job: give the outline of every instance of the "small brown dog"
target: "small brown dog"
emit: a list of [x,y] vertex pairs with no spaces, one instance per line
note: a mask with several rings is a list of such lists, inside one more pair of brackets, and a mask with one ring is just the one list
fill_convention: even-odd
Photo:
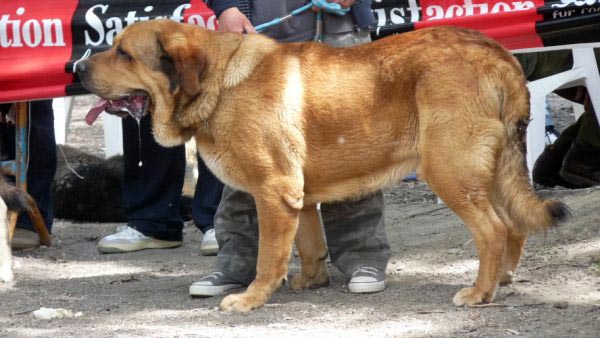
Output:
[[31,212],[31,207],[29,203],[29,196],[24,192],[19,190],[5,182],[2,171],[0,171],[0,282],[10,282],[13,280],[12,261],[12,255],[10,245],[9,225],[18,212],[26,211]]
[[227,296],[220,305],[225,310],[248,311],[264,304],[284,280],[294,237],[302,259],[302,270],[291,282],[294,289],[320,285],[329,280],[324,258],[327,252],[315,204],[355,198],[373,192],[415,170],[444,202],[463,219],[473,235],[479,253],[480,267],[475,286],[462,289],[453,297],[456,305],[492,302],[498,283],[511,281],[529,232],[546,229],[568,215],[568,209],[560,202],[540,199],[531,189],[524,161],[524,135],[529,117],[528,93],[521,68],[511,54],[494,41],[475,31],[448,27],[424,29],[349,48],[335,48],[315,43],[281,43],[257,34],[219,33],[165,19],[131,24],[116,38],[112,48],[78,64],[78,75],[88,90],[109,100],[106,106],[129,106],[134,117],[151,110],[155,139],[164,146],[176,146],[195,136],[200,155],[219,178],[227,184],[252,194],[256,202],[260,226],[259,253],[256,278],[244,293]]

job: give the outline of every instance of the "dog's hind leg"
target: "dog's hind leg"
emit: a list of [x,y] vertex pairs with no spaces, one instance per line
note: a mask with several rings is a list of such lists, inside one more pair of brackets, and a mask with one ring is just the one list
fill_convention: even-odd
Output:
[[[480,121],[477,125],[461,126],[445,126],[439,130],[432,128],[421,135],[421,172],[432,189],[465,223],[472,234],[476,244],[480,263],[478,275],[474,286],[461,289],[453,299],[455,305],[472,305],[485,302],[490,302],[494,299],[496,290],[504,263],[508,232],[507,228],[494,209],[491,198],[497,154],[501,143],[501,138],[494,134],[494,121]],[[457,135],[453,132],[462,128],[471,128],[470,132]]]
[[466,185],[456,187],[450,184],[441,184],[434,179],[428,179],[433,191],[463,220],[469,229],[476,243],[479,260],[479,270],[474,287],[468,287],[461,290],[456,294],[453,300],[454,304],[458,306],[466,304],[471,305],[487,302],[491,302],[494,298],[496,289],[499,282],[501,270],[503,268],[506,248],[508,231],[506,227],[496,214],[490,202],[485,196],[485,191],[477,191]]
[[520,232],[510,215],[509,209],[503,205],[502,201],[496,200],[495,202],[496,212],[503,221],[507,227],[508,232],[507,237],[507,244],[504,263],[500,278],[500,285],[504,285],[512,283],[516,270],[524,250],[527,239],[527,234]]
[[221,301],[221,308],[226,311],[247,312],[264,304],[276,289],[280,287],[287,275],[289,259],[293,242],[298,226],[300,211],[302,207],[302,189],[294,189],[293,184],[287,184],[280,179],[275,184],[263,183],[258,191],[252,193],[256,203],[259,223],[259,246],[256,277],[244,293],[229,295]]
[[500,284],[504,285],[512,283],[517,268],[520,260],[522,256],[527,239],[528,236],[509,229],[507,241],[507,247],[504,266],[500,279]]
[[293,289],[312,288],[329,285],[329,275],[327,269],[326,260],[328,253],[318,212],[316,205],[308,205],[303,208],[300,214],[300,218],[299,225],[295,240],[302,262],[301,272],[297,274],[292,278],[291,285]]

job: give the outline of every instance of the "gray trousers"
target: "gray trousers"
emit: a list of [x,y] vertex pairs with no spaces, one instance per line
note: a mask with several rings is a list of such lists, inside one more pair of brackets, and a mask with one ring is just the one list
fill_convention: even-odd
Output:
[[[354,270],[362,266],[372,266],[384,271],[390,257],[390,249],[387,239],[384,226],[384,204],[383,195],[381,191],[357,201],[334,203],[321,205],[321,213],[329,252],[333,265],[349,278]],[[220,249],[218,253],[216,271],[220,271],[226,276],[247,285],[253,280],[256,274],[256,268],[258,248],[258,221],[256,208],[253,197],[246,193],[238,191],[226,186],[215,217],[215,230]]]
[[[369,266],[385,270],[390,257],[390,250],[384,227],[384,206],[383,193],[380,191],[372,195],[357,201],[334,203],[321,205],[321,213],[329,252],[332,264],[348,278],[358,267]],[[258,221],[255,203],[251,195],[226,186],[215,216],[215,230],[220,249],[218,253],[216,271],[220,271],[226,276],[247,285],[253,281],[256,274],[256,268],[258,248]],[[323,43],[340,47],[370,42],[369,31],[340,34],[329,34],[324,36]]]

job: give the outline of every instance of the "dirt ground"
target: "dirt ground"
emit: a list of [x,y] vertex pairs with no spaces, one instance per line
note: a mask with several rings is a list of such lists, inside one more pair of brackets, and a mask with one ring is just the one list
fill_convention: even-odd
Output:
[[[442,204],[437,204],[435,195],[423,183],[402,183],[386,190],[386,227],[393,254],[387,269],[387,289],[379,294],[359,295],[347,293],[342,276],[331,266],[331,287],[297,292],[284,285],[265,306],[248,314],[228,314],[216,308],[223,297],[191,299],[188,294],[189,285],[203,275],[212,271],[216,258],[198,255],[202,234],[191,225],[185,226],[184,245],[172,250],[150,250],[127,254],[100,255],[95,246],[100,237],[114,232],[118,224],[78,223],[57,219],[53,231],[54,243],[52,247],[15,253],[16,284],[0,286],[0,337],[266,337],[401,337],[600,337],[600,189],[564,190],[541,190],[542,194],[562,199],[571,209],[574,217],[560,227],[530,239],[515,283],[499,289],[495,302],[486,306],[459,308],[452,305],[451,300],[455,292],[475,281],[478,265],[475,247],[467,230],[458,217]],[[90,103],[90,97],[79,97],[74,115],[69,143],[95,153],[102,153],[101,123],[89,128],[82,121],[84,106]],[[82,314],[78,317],[50,320],[35,319],[31,312],[42,307],[68,309]],[[560,130],[573,119],[569,105],[553,97],[551,107]],[[293,256],[290,272],[299,271],[298,257]]]

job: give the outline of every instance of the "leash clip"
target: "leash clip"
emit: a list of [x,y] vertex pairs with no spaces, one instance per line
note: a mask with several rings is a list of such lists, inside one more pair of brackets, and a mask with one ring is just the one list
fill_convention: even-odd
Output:
[[82,57],[74,62],[72,68],[72,73],[76,73],[76,67],[78,63],[88,58],[91,54],[91,49],[88,48],[84,53]]

